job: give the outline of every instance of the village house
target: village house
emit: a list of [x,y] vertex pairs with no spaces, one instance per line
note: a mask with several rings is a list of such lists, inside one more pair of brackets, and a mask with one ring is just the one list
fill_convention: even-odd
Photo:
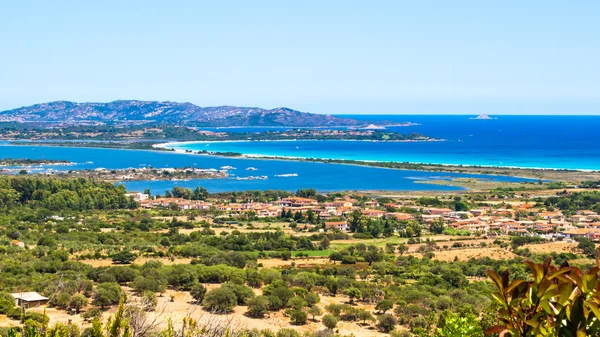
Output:
[[379,203],[375,200],[372,200],[364,202],[364,206],[368,208],[374,208],[379,207]]
[[365,209],[363,210],[362,211],[363,215],[374,218],[380,218],[384,216],[386,212],[381,210],[373,209]]
[[473,209],[469,211],[473,216],[477,217],[485,215],[487,212],[487,210],[483,209]]
[[337,222],[325,222],[325,228],[329,230],[332,229],[336,229],[344,232],[348,231],[349,228],[347,222],[345,221],[339,221]]
[[126,198],[132,198],[136,201],[141,202],[139,201],[144,201],[149,199],[149,196],[150,195],[139,192],[130,192],[124,194]]
[[386,214],[386,217],[391,218],[393,218],[399,221],[403,221],[410,220],[414,219],[414,215],[413,215],[409,213],[395,212],[391,212]]
[[570,239],[583,238],[587,238],[595,240],[596,239],[600,238],[600,230],[591,228],[575,228],[573,229],[564,230],[564,231],[560,233],[567,238]]
[[562,212],[554,212],[546,211],[548,212],[543,212],[538,215],[544,219],[550,219],[562,221],[564,218]]
[[449,213],[454,212],[451,209],[447,208],[424,208],[422,212],[427,213],[431,215],[438,215],[447,216]]
[[285,198],[280,201],[280,205],[287,208],[292,207],[296,208],[299,207],[309,207],[314,208],[318,203],[318,201],[313,199],[296,197],[292,197],[288,198]]
[[15,299],[16,305],[21,307],[25,309],[41,306],[47,304],[49,300],[47,297],[42,296],[36,292],[23,292],[21,293],[15,293],[11,294]]

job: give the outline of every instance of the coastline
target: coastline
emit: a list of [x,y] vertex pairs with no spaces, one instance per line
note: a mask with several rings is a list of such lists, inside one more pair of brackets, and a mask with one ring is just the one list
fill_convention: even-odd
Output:
[[[95,143],[92,147],[97,148],[152,152],[160,152],[213,157],[218,158],[229,158],[255,160],[270,160],[304,162],[358,166],[394,170],[471,174],[505,176],[511,176],[517,178],[570,181],[574,182],[600,180],[600,171],[594,170],[553,168],[555,169],[543,168],[508,167],[476,165],[462,165],[423,163],[366,161],[333,159],[272,156],[241,154],[234,156],[228,156],[209,152],[201,153],[197,151],[178,149],[172,149],[168,147],[174,144],[189,143],[191,142],[172,142],[156,143],[144,148],[111,147],[101,143]],[[43,143],[29,143],[27,144],[11,144],[15,146],[37,146],[85,148],[87,146],[76,146],[79,144]]]
[[[241,153],[236,158],[262,159],[269,160],[281,160],[304,161],[341,164],[389,168],[382,165],[398,164],[426,166],[431,167],[447,168],[447,170],[415,169],[416,170],[442,172],[454,172],[458,169],[462,170],[477,169],[519,170],[526,171],[556,172],[589,173],[600,173],[600,170],[586,169],[554,168],[519,166],[510,165],[504,166],[480,164],[433,163],[431,162],[407,162],[353,159],[336,158],[288,156]],[[203,144],[233,142],[247,142],[244,140],[229,140],[225,141],[198,141],[170,142],[155,144],[152,145],[153,148],[184,154],[209,155],[223,157],[218,151],[206,151],[206,153],[197,153],[203,150],[186,150],[174,147],[174,145],[197,144]],[[297,141],[296,140],[262,140],[263,142],[278,141]],[[516,176],[512,176],[526,178],[539,178],[536,176]],[[367,141],[365,140],[339,140],[342,141]],[[369,164],[380,164],[383,166],[367,165]],[[411,170],[411,168],[405,168],[405,170]],[[494,175],[502,175],[502,173],[498,173]],[[404,169],[402,168],[391,168],[394,169]]]

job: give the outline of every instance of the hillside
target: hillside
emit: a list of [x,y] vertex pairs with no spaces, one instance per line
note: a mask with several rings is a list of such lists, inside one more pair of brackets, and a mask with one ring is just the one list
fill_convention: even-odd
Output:
[[0,120],[5,121],[40,122],[70,122],[74,123],[87,121],[106,122],[141,121],[168,123],[187,123],[202,126],[288,126],[301,127],[324,126],[360,126],[365,125],[365,121],[343,118],[327,115],[308,113],[285,108],[266,109],[253,107],[220,106],[216,107],[200,107],[190,103],[125,100],[120,100],[106,103],[79,103],[67,101],[60,101],[38,104],[0,112]]

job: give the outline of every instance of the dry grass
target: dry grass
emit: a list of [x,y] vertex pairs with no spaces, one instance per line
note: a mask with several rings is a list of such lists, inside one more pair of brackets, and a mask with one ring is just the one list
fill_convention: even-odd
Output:
[[[143,264],[149,261],[159,261],[165,265],[186,264],[190,264],[192,258],[176,258],[172,260],[170,258],[162,257],[164,258],[148,257],[139,257],[132,263],[137,264]],[[84,259],[78,261],[87,264],[94,267],[100,267],[113,266],[111,259],[102,259],[98,260],[94,259]]]
[[[233,312],[227,315],[214,315],[204,310],[194,302],[189,293],[172,290],[168,290],[164,295],[158,298],[157,310],[149,313],[150,320],[156,320],[160,328],[166,328],[167,320],[171,319],[177,328],[184,318],[189,316],[197,320],[201,324],[212,324],[219,322],[229,325],[235,328],[241,328],[277,331],[283,328],[292,328],[302,333],[323,330],[324,327],[319,316],[314,322],[309,318],[308,324],[301,326],[294,326],[290,324],[289,317],[285,317],[282,312],[269,313],[265,318],[256,319],[245,316],[247,306],[237,306]],[[382,337],[387,335],[379,332],[372,326],[363,326],[355,322],[338,322],[339,334],[346,335],[353,334],[357,337]],[[58,322],[66,324],[70,323],[76,325],[82,329],[90,327],[90,323],[84,322],[80,315],[70,315],[64,311],[57,310],[52,308],[47,308],[46,312],[50,318],[50,325]],[[334,303],[339,304],[348,302],[346,296],[322,296],[319,304],[323,309],[326,305]],[[20,322],[9,320],[4,316],[0,316],[0,326],[17,326]],[[104,321],[117,310],[115,306],[103,314]],[[375,307],[371,304],[359,304],[359,307],[373,312]],[[128,287],[123,289],[128,292],[128,298],[133,299],[137,298]],[[206,284],[208,290],[221,286],[217,284]],[[40,307],[30,310],[40,313],[44,312],[44,308]],[[255,289],[256,295],[261,295],[261,290]],[[170,301],[172,295],[174,301]]]
[[436,252],[434,252],[435,256],[433,258],[437,260],[450,262],[455,260],[455,257],[459,261],[467,261],[472,258],[481,258],[488,257],[494,259],[511,259],[516,257],[515,254],[505,249],[494,247],[489,247],[483,248],[460,249]]
[[522,246],[521,248],[527,248],[533,253],[539,254],[552,253],[552,252],[559,253],[578,253],[577,248],[577,243],[572,242],[560,241],[554,241],[556,242],[551,242],[539,244],[530,244]]

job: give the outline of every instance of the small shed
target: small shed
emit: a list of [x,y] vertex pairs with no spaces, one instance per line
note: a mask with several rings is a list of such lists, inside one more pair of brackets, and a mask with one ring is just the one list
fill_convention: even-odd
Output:
[[25,309],[35,307],[41,306],[47,304],[49,300],[48,298],[41,295],[36,292],[22,292],[20,293],[15,293],[11,294],[15,299],[17,305]]

